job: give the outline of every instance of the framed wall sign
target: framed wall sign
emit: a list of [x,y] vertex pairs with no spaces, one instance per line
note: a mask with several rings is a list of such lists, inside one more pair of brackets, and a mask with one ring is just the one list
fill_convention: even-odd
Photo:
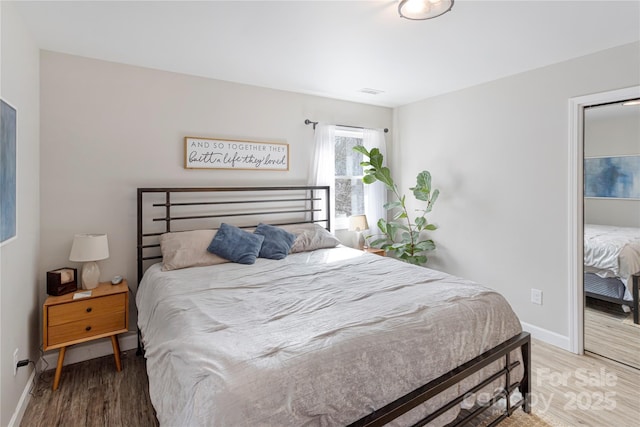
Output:
[[243,140],[217,139],[213,138],[184,137],[185,151],[185,161],[184,168],[189,169],[225,169],[289,171],[289,145],[285,143],[247,141]]

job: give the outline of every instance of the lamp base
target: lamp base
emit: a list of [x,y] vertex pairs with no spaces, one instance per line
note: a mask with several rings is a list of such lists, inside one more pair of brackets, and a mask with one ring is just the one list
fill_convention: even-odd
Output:
[[366,246],[366,241],[362,232],[363,231],[357,231],[357,245],[360,250],[364,249],[368,246]]
[[92,261],[90,262],[84,262],[82,269],[82,285],[83,289],[93,289],[97,287],[99,280],[100,271],[96,261]]

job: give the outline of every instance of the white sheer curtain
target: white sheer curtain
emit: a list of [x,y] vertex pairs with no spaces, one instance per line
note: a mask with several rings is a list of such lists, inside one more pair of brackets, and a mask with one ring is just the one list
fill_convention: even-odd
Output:
[[309,182],[310,185],[326,185],[330,186],[330,210],[329,217],[331,221],[331,232],[335,227],[335,205],[334,201],[335,193],[335,134],[336,126],[322,123],[317,123],[314,135],[314,145],[312,158],[311,158]]
[[[378,181],[369,185],[364,184],[365,213],[370,228],[367,235],[372,234],[376,235],[381,233],[376,224],[380,218],[386,219],[387,210],[382,206],[387,202],[387,190],[383,183]],[[363,145],[369,151],[373,148],[378,148],[384,159],[384,165],[388,167],[385,137],[383,130],[379,129],[363,129]]]

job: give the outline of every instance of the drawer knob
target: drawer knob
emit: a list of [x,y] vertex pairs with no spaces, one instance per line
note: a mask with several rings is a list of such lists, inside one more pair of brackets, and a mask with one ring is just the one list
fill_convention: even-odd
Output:
[[85,329],[86,331],[90,331],[91,330],[91,326],[87,326]]
[[89,306],[86,310],[86,312],[90,313],[92,310],[91,306],[90,308]]

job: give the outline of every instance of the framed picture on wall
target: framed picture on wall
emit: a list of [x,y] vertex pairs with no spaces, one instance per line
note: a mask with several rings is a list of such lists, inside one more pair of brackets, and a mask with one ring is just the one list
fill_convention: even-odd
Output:
[[634,199],[640,200],[640,155],[628,155],[626,156],[600,157],[592,157],[584,159],[585,197],[596,198]]
[[3,100],[0,100],[0,198],[0,245],[6,243],[16,237],[16,138],[17,114],[16,109]]
[[193,137],[184,137],[184,168],[189,169],[222,169],[255,170],[289,171],[289,147],[288,143],[269,142]]

